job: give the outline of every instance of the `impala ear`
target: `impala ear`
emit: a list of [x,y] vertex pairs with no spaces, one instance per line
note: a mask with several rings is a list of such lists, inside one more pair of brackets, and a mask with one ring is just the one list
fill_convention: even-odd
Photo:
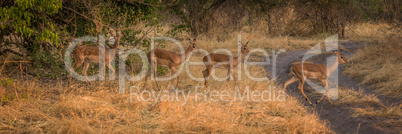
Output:
[[238,44],[240,46],[242,46],[242,44],[240,40]]
[[194,44],[196,42],[196,38],[194,38],[193,41]]
[[334,53],[337,54],[338,54],[338,50],[335,50]]
[[245,45],[245,46],[248,45],[249,41],[247,41]]

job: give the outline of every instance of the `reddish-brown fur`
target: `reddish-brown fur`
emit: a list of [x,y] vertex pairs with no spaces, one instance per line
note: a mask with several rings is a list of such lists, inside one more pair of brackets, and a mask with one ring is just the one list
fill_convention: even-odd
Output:
[[[154,74],[156,86],[159,87],[157,82],[156,79],[157,75],[156,74],[158,64],[160,66],[168,67],[171,71],[171,73],[172,75],[176,73],[177,71],[176,69],[187,59],[189,54],[193,51],[198,52],[198,49],[196,43],[195,45],[196,39],[194,39],[190,44],[186,50],[184,54],[179,54],[172,52],[164,50],[158,49],[152,50],[147,54],[148,60],[152,67]],[[149,69],[145,77],[145,83],[151,72]],[[179,80],[179,76],[178,74],[177,79],[176,87],[178,87]],[[172,81],[172,85],[174,81],[174,79],[173,78]],[[184,55],[184,59],[182,58]]]
[[[75,70],[76,69],[82,65],[84,62],[84,66],[82,72],[82,73],[85,77],[87,74],[87,70],[89,66],[90,63],[94,63],[99,64],[99,46],[79,46],[74,50],[73,55],[75,62],[73,69]],[[105,49],[105,65],[103,66],[108,66],[112,71],[114,75],[115,71],[111,65],[110,62],[114,59],[115,55],[117,52],[118,45],[122,36],[122,35],[115,37],[116,39],[116,41],[113,47],[108,49]]]
[[[248,46],[247,48],[248,42],[244,45],[242,44],[240,53],[237,57],[233,57],[229,55],[221,54],[210,54],[206,56],[203,57],[203,61],[206,67],[206,70],[203,71],[203,74],[205,82],[204,84],[206,87],[207,83],[207,80],[211,73],[215,66],[216,67],[220,67],[228,70],[228,76],[231,75],[234,79],[236,85],[236,79],[234,75],[234,71],[239,63],[243,60],[244,56],[249,52]],[[232,63],[231,61],[232,58]]]
[[299,80],[300,84],[299,82],[298,88],[309,103],[312,104],[304,92],[303,87],[304,83],[307,78],[320,80],[323,85],[325,86],[326,90],[326,92],[317,103],[319,103],[325,96],[326,93],[329,101],[330,102],[331,102],[329,97],[327,80],[331,74],[335,71],[339,63],[339,62],[346,63],[348,63],[347,62],[346,58],[342,55],[342,50],[340,51],[335,51],[335,55],[337,55],[337,57],[334,61],[332,65],[328,67],[328,66],[322,64],[306,63],[298,63],[293,65],[290,69],[291,72],[293,76],[288,80],[284,83],[284,90],[285,92],[287,86],[292,83],[298,80]]

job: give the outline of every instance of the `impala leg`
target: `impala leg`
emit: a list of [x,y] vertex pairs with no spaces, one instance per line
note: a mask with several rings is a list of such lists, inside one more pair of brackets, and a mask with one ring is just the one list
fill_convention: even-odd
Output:
[[213,69],[209,66],[207,66],[207,69],[203,71],[203,74],[205,82],[204,85],[207,86],[207,82],[208,84],[207,80],[211,73],[211,69]]
[[[77,57],[79,56],[74,56],[74,60],[75,62],[73,68],[73,70],[75,70],[82,65],[84,61],[83,58]],[[69,81],[71,84],[72,74],[72,70],[70,73]]]
[[[100,71],[99,69],[99,73],[100,79],[101,79],[105,80],[106,74],[107,67],[106,69],[107,65],[108,66],[106,62],[101,63],[103,62],[98,63],[101,64],[103,68],[104,70],[105,68],[104,73],[100,73]],[[102,68],[98,68],[100,69]]]
[[84,66],[82,72],[84,76],[87,76],[87,70],[89,66],[89,63],[88,62],[84,62]]
[[300,80],[299,85],[298,87],[301,92],[306,99],[306,101],[308,101],[310,105],[312,105],[311,101],[310,101],[304,92],[303,85],[304,87],[304,83],[307,78],[307,77],[302,74],[296,74],[299,79]]
[[298,89],[301,90],[303,86],[306,79],[306,77],[302,74],[294,73],[299,80],[299,82]]
[[145,76],[145,82],[147,82],[148,78],[149,77],[151,73],[151,69],[148,69],[148,70]]
[[207,82],[206,78],[208,77],[206,76],[208,71],[207,69],[205,70],[202,71],[202,72],[204,79],[204,84],[206,87]]
[[304,80],[300,80],[300,87],[299,85],[300,89],[300,90],[303,95],[309,103],[311,106],[312,104],[304,92],[303,86],[305,81]]
[[159,88],[157,80],[157,63],[156,60],[153,64],[153,70],[154,76],[154,80],[156,84],[157,90],[159,90]]
[[227,78],[228,76],[227,81],[231,80],[230,79],[230,77],[231,73],[229,68],[227,71]]
[[176,87],[177,89],[179,85],[180,73],[177,77]]
[[[176,79],[177,82],[176,85],[173,89],[178,87],[179,78],[179,74],[177,77],[177,78],[173,78],[171,81],[171,85],[175,84],[174,83],[174,80]],[[169,69],[171,69],[171,76],[172,76],[177,72],[176,68],[173,67]]]
[[[298,86],[298,89],[301,90],[303,88],[304,84],[304,83],[307,78],[303,76],[298,76],[300,80],[300,82]],[[303,82],[302,83],[302,81],[303,81]]]
[[75,59],[75,63],[73,69],[74,70],[75,70],[79,67],[84,63],[84,59],[79,57],[75,58],[73,59]]
[[227,71],[227,78],[228,76],[227,81],[227,85],[230,89],[229,81],[230,81],[231,70],[229,68]]
[[[112,66],[110,61],[107,65],[108,67],[112,72],[112,76],[116,75],[115,74],[115,70]],[[115,77],[111,78],[114,79],[114,78]],[[109,77],[110,77],[110,76],[109,75]]]
[[148,78],[149,77],[151,73],[151,69],[149,68],[146,73],[145,76],[145,78],[143,88],[144,88],[147,82]]
[[[283,90],[285,91],[287,86],[295,82],[296,80],[297,82],[297,78],[293,76],[293,77],[288,80],[284,83]],[[300,83],[299,82],[299,84],[300,84]]]
[[148,78],[151,74],[151,69],[153,69],[153,65],[152,61],[148,59],[148,63],[150,63],[150,64],[149,68],[146,69],[148,69],[146,74],[145,77],[145,84],[147,82]]
[[315,103],[317,103],[321,102],[327,93],[328,100],[331,104],[332,103],[329,96],[329,91],[328,93],[329,90],[327,80],[326,79],[321,81],[324,86],[325,86],[326,90],[326,91],[323,95],[320,100]]
[[237,81],[236,78],[234,74],[234,69],[232,69],[231,72],[231,74],[234,80],[235,86],[237,85]]
[[303,86],[301,82],[299,82],[298,87],[299,90],[301,90],[302,86]]
[[209,75],[208,74],[208,69],[207,69],[203,71],[202,71],[205,83],[204,84],[206,87],[207,83],[207,79]]
[[327,91],[327,96],[329,103],[333,104],[332,103],[332,101],[330,99],[328,86],[327,85],[327,89],[326,93]]

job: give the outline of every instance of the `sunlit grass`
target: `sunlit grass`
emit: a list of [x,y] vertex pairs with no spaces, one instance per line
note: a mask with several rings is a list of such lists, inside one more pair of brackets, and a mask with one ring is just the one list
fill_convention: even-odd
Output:
[[353,90],[354,89],[340,88],[339,93],[339,98],[336,102],[336,103],[343,104],[354,104],[358,103],[375,104],[379,104],[380,102],[380,100],[373,94],[365,94],[361,88],[357,91]]
[[388,118],[400,118],[402,115],[402,104],[395,104],[391,105],[387,105],[389,106],[384,105],[380,105],[380,107],[378,108],[373,107],[369,106],[365,106],[365,108],[354,108],[354,114],[353,112],[352,116],[362,116],[366,115],[383,117]]
[[[266,132],[275,133],[332,133],[327,124],[319,119],[316,114],[308,112],[298,100],[290,96],[283,96],[286,101],[278,101],[274,99],[267,101],[234,101],[234,96],[225,97],[228,101],[215,101],[209,98],[203,101],[203,96],[194,94],[196,86],[201,86],[204,82],[192,80],[184,70],[181,74],[180,84],[177,90],[190,94],[187,102],[183,96],[178,96],[179,101],[156,101],[152,97],[149,101],[139,100],[129,92],[130,86],[135,86],[144,91],[157,91],[153,80],[149,80],[146,84],[143,80],[134,82],[126,81],[126,92],[122,94],[118,93],[118,81],[110,81],[81,82],[73,80],[69,84],[61,81],[52,83],[45,83],[34,80],[13,80],[13,85],[6,87],[7,93],[12,99],[2,101],[3,105],[0,109],[0,117],[2,121],[0,131],[5,132],[28,133],[129,133],[156,132],[179,132],[188,133],[201,132],[210,133],[214,132],[227,133],[262,133]],[[238,82],[238,89],[242,94],[247,88],[251,91],[261,91],[269,89],[276,93],[276,97],[280,92],[271,80],[256,82],[247,77],[242,68],[240,75],[235,73],[237,78],[242,77]],[[222,91],[235,92],[234,81],[217,81],[210,78],[209,88],[199,88],[198,92]],[[252,66],[248,69],[253,77],[266,77],[265,69],[259,66]],[[189,71],[196,77],[202,77],[201,71],[206,68],[203,66],[190,66]],[[170,81],[159,82],[161,90],[170,91]],[[226,76],[227,70],[217,69],[216,73],[217,77]],[[22,93],[29,95],[23,98]],[[200,57],[194,57],[192,61]],[[146,88],[142,89],[144,84]]]

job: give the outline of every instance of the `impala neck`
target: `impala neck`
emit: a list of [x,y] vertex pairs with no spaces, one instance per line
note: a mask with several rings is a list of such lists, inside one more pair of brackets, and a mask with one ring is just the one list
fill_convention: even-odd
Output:
[[117,50],[119,42],[120,42],[120,38],[119,38],[117,39],[116,40],[116,41],[113,47],[116,51]]
[[[241,51],[237,57],[234,57],[233,61],[234,60],[238,61],[236,62],[239,63],[243,60],[245,55],[243,54],[242,53]],[[240,60],[239,58],[240,56]]]
[[115,50],[116,53],[117,51],[118,45],[117,44],[119,43],[115,43],[113,47],[111,48]]
[[329,73],[328,76],[334,72],[337,68],[339,64],[339,61],[337,56],[334,61],[330,67],[329,68],[328,72],[326,73]]
[[[120,41],[120,39],[117,39],[113,47],[111,48],[115,50],[112,52],[112,55],[115,55],[117,53],[118,45]],[[110,50],[109,48],[108,50]]]
[[[184,60],[182,60],[182,62],[186,60],[191,52],[192,50],[190,45],[186,50],[184,54],[185,60],[184,58]],[[181,55],[182,57],[183,55],[183,54]]]

